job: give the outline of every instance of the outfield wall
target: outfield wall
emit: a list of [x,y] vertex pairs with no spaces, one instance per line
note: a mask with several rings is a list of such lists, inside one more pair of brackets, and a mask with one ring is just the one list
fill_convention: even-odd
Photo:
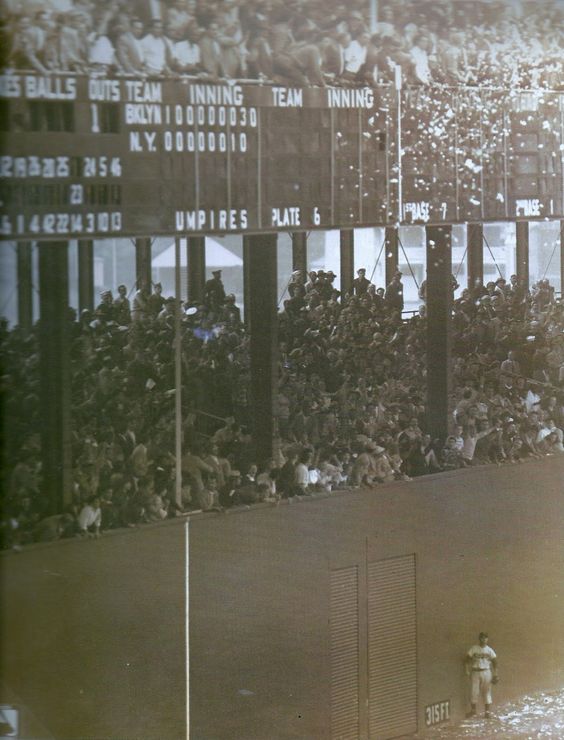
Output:
[[0,668],[3,681],[56,738],[111,738],[130,739],[185,738],[184,528],[174,522],[162,526],[108,533],[97,540],[67,540],[49,545],[36,545],[18,554],[5,554],[2,558],[2,645]]
[[[358,574],[358,724],[350,736],[368,736],[371,686],[370,643],[367,633],[368,575],[372,564],[413,555],[416,589],[417,728],[424,730],[427,706],[448,700],[453,720],[462,715],[468,695],[461,658],[480,630],[487,629],[499,656],[502,681],[495,692],[497,702],[533,689],[562,687],[564,675],[564,457],[516,465],[469,469],[381,487],[241,511],[193,517],[190,522],[190,736],[199,740],[323,739],[331,737],[331,673],[335,665],[331,637],[335,621],[330,611],[332,572],[354,568]],[[3,598],[2,669],[3,679],[57,738],[185,738],[184,605],[184,525],[179,521],[133,531],[110,533],[98,541],[68,541],[1,557]]]

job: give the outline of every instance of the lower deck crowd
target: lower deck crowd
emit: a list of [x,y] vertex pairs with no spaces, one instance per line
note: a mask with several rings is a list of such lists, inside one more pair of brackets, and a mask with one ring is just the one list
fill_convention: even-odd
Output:
[[516,278],[475,285],[452,302],[451,433],[444,439],[432,438],[427,429],[425,294],[418,315],[402,319],[403,287],[400,272],[386,288],[376,288],[359,269],[353,293],[344,296],[333,287],[334,273],[293,273],[278,321],[279,383],[275,412],[275,452],[271,460],[258,459],[252,441],[249,339],[233,295],[226,295],[219,271],[207,284],[202,304],[182,306],[182,488],[176,487],[174,337],[175,299],[164,297],[158,284],[152,292],[140,287],[130,303],[125,286],[119,286],[116,297],[106,290],[95,312],[69,313],[67,330],[70,348],[72,409],[72,500],[63,513],[53,515],[42,487],[39,324],[27,330],[2,326],[2,392],[5,427],[2,532],[5,548],[73,536],[96,536],[104,529],[136,526],[200,510],[207,511],[358,487],[366,487],[474,465],[512,463],[564,452],[564,308],[546,279],[528,289]]

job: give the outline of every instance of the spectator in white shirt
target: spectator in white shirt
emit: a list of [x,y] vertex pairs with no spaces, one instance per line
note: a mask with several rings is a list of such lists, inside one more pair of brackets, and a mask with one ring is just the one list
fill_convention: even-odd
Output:
[[527,413],[530,413],[532,411],[538,411],[540,408],[540,403],[541,399],[540,395],[533,390],[530,385],[525,398],[525,404]]
[[355,77],[366,60],[369,37],[368,33],[363,33],[357,38],[351,41],[344,51],[344,76],[350,79]]
[[108,36],[104,35],[99,35],[94,33],[89,36],[89,44],[88,61],[91,66],[99,71],[107,71],[109,67],[115,66],[116,62],[115,50]]
[[414,66],[414,75],[417,82],[427,85],[432,83],[432,77],[429,63],[428,50],[429,46],[427,38],[419,33],[414,39],[413,45],[410,51],[410,55]]
[[302,495],[308,492],[310,481],[309,470],[309,466],[312,457],[310,450],[305,450],[301,455],[298,463],[295,469],[294,478],[294,485],[297,494]]
[[551,419],[546,419],[543,424],[537,435],[536,442],[538,444],[545,442],[550,437],[551,439],[550,450],[547,444],[546,451],[554,451],[564,452],[563,439],[564,434],[561,429],[557,428],[553,420]]
[[92,534],[98,538],[100,530],[102,517],[100,503],[100,497],[94,494],[82,508],[78,516],[79,533],[87,535]]
[[274,465],[273,459],[268,459],[264,464],[261,472],[256,477],[256,482],[257,486],[264,486],[264,499],[270,501],[276,500],[277,491],[276,488],[276,481],[271,475]]
[[455,433],[452,437],[454,441],[454,447],[458,452],[462,452],[464,448],[463,425],[457,425],[455,429]]
[[168,74],[170,70],[170,49],[168,40],[164,36],[162,19],[152,19],[150,26],[150,31],[141,41],[141,48],[143,53],[146,70],[149,74],[156,75]]
[[191,23],[188,27],[184,39],[178,30],[173,28],[169,28],[169,36],[171,40],[171,66],[173,70],[182,74],[196,74],[201,71],[201,55],[198,41],[201,36],[201,32],[196,23]]
[[472,422],[466,425],[466,428],[464,432],[464,442],[462,452],[462,457],[467,464],[471,464],[474,458],[474,455],[477,442],[484,437],[488,436],[493,431],[487,419],[485,419],[478,421],[477,426]]

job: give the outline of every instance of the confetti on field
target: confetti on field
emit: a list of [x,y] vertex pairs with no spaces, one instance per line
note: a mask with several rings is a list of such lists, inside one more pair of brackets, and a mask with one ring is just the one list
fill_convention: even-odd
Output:
[[542,739],[561,740],[564,736],[564,689],[552,692],[540,692],[523,696],[521,699],[494,708],[493,717],[489,719],[479,716],[463,720],[457,724],[439,726],[413,737],[417,738],[444,738],[450,740],[478,738],[486,739],[494,737],[510,740],[538,740]]

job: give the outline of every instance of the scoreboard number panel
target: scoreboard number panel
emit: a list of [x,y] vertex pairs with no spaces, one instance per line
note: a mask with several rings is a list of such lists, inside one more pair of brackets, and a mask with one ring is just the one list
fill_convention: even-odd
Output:
[[465,88],[406,88],[399,93],[392,88],[299,88],[235,82],[206,83],[193,79],[93,78],[69,75],[6,74],[0,77],[0,110],[3,135],[0,156],[0,236],[5,239],[28,239],[240,233],[344,228],[393,224],[449,223],[478,220],[563,218],[564,93],[545,91],[524,92]]

